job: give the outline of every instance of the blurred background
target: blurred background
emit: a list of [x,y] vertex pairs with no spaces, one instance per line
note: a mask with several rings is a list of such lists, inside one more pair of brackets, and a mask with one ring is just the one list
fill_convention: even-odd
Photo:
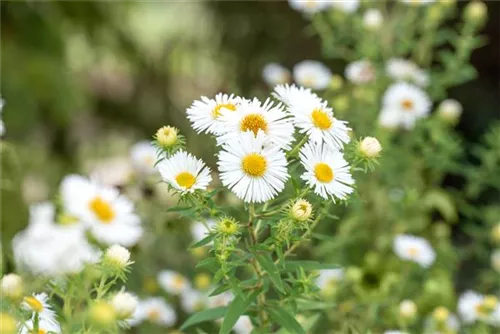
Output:
[[[4,1],[0,4],[1,16],[1,96],[6,102],[2,116],[6,126],[2,154],[2,225],[4,239],[27,224],[27,203],[52,198],[60,179],[69,172],[89,173],[94,159],[128,156],[131,145],[140,140],[149,140],[159,126],[168,124],[178,127],[187,138],[189,150],[214,166],[213,142],[203,135],[195,137],[185,117],[185,109],[202,95],[211,96],[218,92],[229,92],[246,96],[266,97],[270,92],[261,76],[263,66],[270,62],[278,62],[289,68],[303,59],[323,59],[334,73],[342,73],[345,64],[322,56],[319,38],[307,26],[307,21],[285,1],[214,1],[106,2],[94,1],[22,2]],[[500,2],[488,1],[489,20],[483,31],[489,43],[473,53],[472,62],[479,72],[478,78],[452,90],[449,95],[462,103],[465,110],[457,129],[468,145],[474,144],[492,121],[500,119],[499,77],[500,73]],[[444,181],[455,187],[461,187],[461,180],[451,177]],[[460,1],[458,6],[463,7],[467,1]]]

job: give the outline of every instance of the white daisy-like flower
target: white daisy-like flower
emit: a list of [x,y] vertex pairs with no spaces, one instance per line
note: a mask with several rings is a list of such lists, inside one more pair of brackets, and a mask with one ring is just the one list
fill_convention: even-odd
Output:
[[142,141],[133,145],[130,150],[130,157],[132,165],[140,174],[146,175],[150,175],[156,173],[155,165],[157,158],[157,149],[148,142],[146,141]]
[[350,63],[346,68],[345,73],[346,78],[350,81],[355,84],[362,84],[370,82],[375,79],[375,69],[370,61],[366,60],[361,60]]
[[208,306],[211,308],[227,306],[231,303],[234,298],[234,296],[230,291],[226,291],[222,293],[214,296],[209,296],[208,299]]
[[318,95],[312,92],[311,89],[300,86],[284,84],[285,85],[277,85],[274,89],[273,96],[282,102],[289,107],[298,103],[303,100],[317,100],[318,102],[322,102]]
[[430,4],[435,2],[437,0],[400,0],[400,1],[409,5],[416,6],[420,6]]
[[138,304],[138,300],[136,296],[123,290],[113,296],[111,300],[111,305],[114,309],[119,319],[127,319],[131,317],[134,313],[136,309]]
[[250,334],[254,328],[252,323],[250,317],[246,316],[240,316],[235,324],[233,328],[233,331],[238,334]]
[[344,271],[341,267],[336,269],[327,269],[321,270],[319,271],[319,275],[316,279],[316,283],[321,290],[325,290],[330,288],[334,286],[344,278]]
[[363,16],[363,24],[366,29],[371,30],[375,30],[379,28],[382,25],[383,21],[383,17],[381,13],[378,9],[372,8],[366,11]]
[[291,73],[288,69],[281,65],[276,63],[268,63],[263,69],[262,75],[265,82],[271,87],[273,87],[279,84],[284,84],[290,81],[291,77]]
[[209,219],[205,221],[205,224],[201,222],[195,222],[191,224],[190,229],[193,240],[195,242],[201,241],[203,239],[208,235],[210,228],[214,226],[216,224],[214,220],[210,219]]
[[51,323],[57,324],[56,313],[48,302],[48,295],[45,293],[40,293],[38,294],[34,294],[23,299],[22,307],[27,310],[38,314],[40,319],[45,321]]
[[399,58],[391,58],[387,63],[386,68],[386,72],[388,76],[397,81],[410,81],[422,87],[426,87],[429,83],[429,79],[428,74],[414,63],[408,60],[403,59]]
[[301,177],[306,183],[310,187],[314,188],[314,192],[325,199],[331,198],[335,200],[335,198],[343,200],[347,198],[353,191],[353,185],[355,182],[350,173],[350,167],[340,151],[333,149],[326,145],[322,144],[314,144],[308,143],[300,150],[300,160],[306,171]]
[[293,73],[294,81],[299,85],[313,89],[318,90],[322,90],[328,87],[332,77],[332,73],[329,68],[322,63],[318,61],[310,60],[305,60],[301,62],[296,64],[293,69]]
[[81,176],[72,175],[65,178],[62,183],[61,191],[64,207],[68,213],[80,218],[89,228],[93,236],[99,241],[107,245],[118,244],[128,247],[135,245],[142,235],[143,231],[139,217],[135,214],[133,203],[126,197],[120,194],[115,188],[98,185]]
[[335,118],[333,111],[327,104],[328,103],[305,91],[299,93],[301,99],[290,97],[288,98],[291,102],[288,108],[294,119],[294,124],[299,130],[299,132],[309,136],[309,141],[318,144],[324,143],[330,147],[342,149],[344,144],[350,142],[349,132],[350,128],[347,126],[347,122]]
[[331,3],[331,0],[288,0],[290,7],[295,10],[301,12],[309,14],[311,14],[319,12],[325,10],[330,7]]
[[411,84],[401,82],[391,85],[386,91],[383,98],[383,106],[380,116],[379,114],[380,119],[392,119],[394,123],[398,124],[406,129],[410,129],[414,127],[416,121],[421,118],[427,117],[431,108],[431,102],[428,95],[422,90],[416,86]]
[[144,321],[147,320],[155,324],[169,327],[175,324],[177,318],[176,314],[174,310],[170,305],[165,302],[163,298],[159,297],[154,297],[139,301],[135,311],[131,319],[126,321],[132,326],[138,325]]
[[484,321],[494,326],[500,326],[500,304],[497,297],[493,296],[485,296],[474,291],[469,290],[462,294],[459,299],[457,308],[461,318],[465,323],[470,324],[479,321]]
[[157,166],[163,180],[169,184],[169,185],[183,193],[192,193],[197,190],[206,190],[208,185],[212,180],[211,171],[204,163],[203,161],[184,151],[179,151],[167,159],[161,161]]
[[352,13],[356,11],[359,8],[360,2],[359,0],[343,0],[341,1],[331,1],[331,5],[332,7],[340,10],[346,13]]
[[13,239],[12,244],[15,261],[18,269],[25,270],[37,275],[41,275],[53,277],[80,272],[87,263],[94,263],[98,261],[100,257],[100,251],[89,244],[85,236],[83,226],[77,223],[69,226],[54,223],[55,209],[51,203],[42,203],[44,204],[35,205],[30,208],[30,223],[27,228],[16,235]]
[[159,273],[157,278],[160,286],[168,293],[174,295],[178,295],[191,288],[188,280],[184,276],[177,272],[170,270],[164,270]]
[[418,263],[422,267],[426,268],[430,266],[434,263],[436,256],[435,251],[426,239],[409,235],[399,235],[395,237],[393,244],[393,249],[396,255],[403,260],[407,260]]
[[260,203],[271,199],[278,195],[284,188],[289,176],[287,169],[287,162],[284,152],[276,146],[264,145],[266,141],[266,135],[260,130],[255,137],[253,132],[244,132],[233,141],[224,144],[219,154],[219,159],[218,163],[222,184],[227,187],[239,198],[246,202],[255,203]]
[[221,129],[219,118],[223,110],[237,111],[239,105],[242,100],[240,97],[219,93],[212,100],[202,95],[201,100],[194,101],[192,105],[186,110],[187,117],[190,121],[194,130],[198,133],[202,132],[212,134],[218,134]]
[[289,115],[285,113],[281,104],[274,106],[272,101],[268,99],[262,104],[258,99],[254,98],[253,100],[242,102],[240,105],[237,113],[229,111],[223,111],[220,120],[223,130],[220,131],[220,136],[216,137],[219,145],[234,141],[244,132],[251,132],[256,136],[259,131],[265,133],[266,137],[266,144],[273,144],[283,149],[287,150],[291,148],[290,144],[294,139],[294,128]]
[[[49,333],[53,334],[53,333],[57,334],[62,333],[61,330],[59,323],[55,320],[51,321],[46,320],[48,319],[40,318],[38,322],[38,333],[40,334]],[[20,330],[20,334],[29,334],[34,333],[34,319],[33,319],[26,321],[22,326]]]
[[186,313],[193,313],[199,311],[205,307],[208,301],[206,294],[204,294],[196,290],[192,289],[187,289],[180,295],[180,299],[181,305],[183,309]]

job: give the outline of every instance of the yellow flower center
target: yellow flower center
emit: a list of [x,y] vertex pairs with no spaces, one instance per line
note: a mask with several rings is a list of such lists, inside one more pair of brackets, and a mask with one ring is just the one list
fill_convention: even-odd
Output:
[[314,170],[315,176],[317,180],[323,183],[328,183],[332,181],[334,177],[334,173],[330,166],[324,163],[318,163],[314,168]]
[[312,111],[311,116],[313,124],[316,128],[318,128],[322,130],[326,130],[330,128],[331,127],[333,122],[332,121],[329,116],[326,112],[322,110],[317,108]]
[[43,329],[39,329],[38,332],[38,334],[46,334],[47,332],[47,331]]
[[243,132],[248,131],[252,131],[256,136],[258,132],[260,130],[262,130],[263,132],[267,132],[268,125],[266,120],[264,119],[262,115],[258,114],[250,114],[246,116],[245,116],[241,122],[240,126],[240,130]]
[[89,203],[90,210],[96,215],[101,222],[101,223],[108,224],[114,219],[115,215],[115,213],[110,203],[97,196]]
[[262,155],[255,153],[251,153],[244,157],[242,163],[242,167],[244,172],[248,175],[255,177],[261,177],[266,172],[267,168],[267,161]]
[[189,189],[193,186],[196,180],[195,176],[192,174],[188,172],[181,172],[175,178],[179,186]]
[[218,118],[221,114],[220,110],[223,108],[233,111],[236,111],[236,106],[233,104],[230,103],[226,104],[219,104],[213,109],[212,114],[212,115],[214,119]]
[[147,312],[147,316],[150,321],[158,321],[160,318],[160,312],[156,309],[152,309]]
[[32,310],[38,313],[42,312],[44,308],[43,307],[42,303],[37,299],[35,297],[29,296],[31,297],[26,297],[24,298],[24,302],[28,304]]
[[406,111],[411,111],[413,109],[414,103],[412,100],[408,99],[405,99],[401,101],[401,104],[402,108]]
[[185,282],[184,278],[180,275],[175,275],[174,279],[173,280],[173,285],[176,289],[180,289],[184,287]]
[[414,247],[410,247],[408,250],[408,252],[409,256],[413,258],[414,257],[418,256],[419,252],[419,250],[418,249]]

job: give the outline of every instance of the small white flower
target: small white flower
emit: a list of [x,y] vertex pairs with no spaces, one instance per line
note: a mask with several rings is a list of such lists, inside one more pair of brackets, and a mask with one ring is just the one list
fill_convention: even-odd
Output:
[[178,295],[190,289],[190,285],[188,281],[184,276],[177,272],[170,270],[164,270],[158,273],[158,281],[160,286],[168,293],[174,295]]
[[360,2],[359,0],[344,0],[340,1],[335,1],[331,2],[331,6],[334,8],[338,9],[346,13],[352,13],[356,11],[359,8]]
[[156,172],[155,168],[155,164],[157,160],[157,149],[148,142],[146,141],[141,141],[132,146],[130,153],[131,162],[133,167],[140,173],[146,175],[150,175]]
[[[385,123],[394,123],[407,129],[413,128],[417,120],[428,116],[431,106],[431,102],[427,94],[419,88],[411,84],[401,82],[394,84],[388,88],[383,97],[383,107],[380,115],[379,116],[379,120],[385,119]],[[391,119],[391,122],[387,122],[387,119]]]
[[499,273],[500,273],[500,249],[494,250],[491,256],[491,265],[493,269]]
[[418,263],[421,267],[428,267],[434,263],[436,256],[435,251],[426,239],[409,235],[399,235],[394,238],[393,248],[396,255],[403,260],[407,260]]
[[2,277],[0,284],[0,291],[2,296],[10,298],[16,299],[21,297],[23,292],[23,282],[22,278],[18,274],[11,273]]
[[[42,334],[43,333],[49,333],[53,334],[53,333],[57,334],[62,333],[61,330],[59,323],[55,320],[51,321],[43,318],[40,318],[38,324],[38,333]],[[32,319],[24,323],[21,328],[20,333],[21,334],[30,334],[35,332],[33,332],[34,326],[34,320]]]
[[94,180],[100,184],[107,186],[116,187],[126,185],[130,180],[133,173],[132,167],[128,159],[119,157],[115,158],[112,158],[100,161],[98,163],[94,164],[90,174],[90,178]]
[[299,221],[305,221],[309,219],[311,217],[312,213],[312,206],[310,202],[306,200],[302,199],[299,199],[292,205],[291,210],[291,214],[293,218]]
[[45,293],[41,293],[39,294],[34,294],[31,296],[24,298],[22,305],[24,309],[31,311],[35,313],[38,313],[40,320],[43,320],[47,322],[57,324],[56,313],[48,302],[48,295]]
[[424,87],[428,85],[429,81],[428,74],[414,63],[408,60],[403,59],[399,58],[393,58],[388,61],[386,68],[386,72],[388,76],[397,81],[409,81],[419,86]]
[[126,319],[131,317],[134,313],[136,309],[138,304],[138,300],[136,296],[130,293],[123,291],[119,291],[111,300],[111,304],[115,311],[119,319]]
[[381,13],[378,9],[372,8],[366,11],[363,16],[363,26],[369,30],[377,30],[382,25],[383,21],[383,17]]
[[294,66],[293,73],[294,81],[299,85],[317,90],[322,90],[328,87],[332,77],[332,74],[329,68],[322,63],[318,61],[310,60],[304,60]]
[[344,270],[340,268],[336,269],[327,269],[321,270],[319,271],[319,275],[316,279],[316,283],[321,290],[326,290],[334,286],[344,278]]
[[164,181],[174,188],[184,193],[192,193],[197,190],[205,190],[211,181],[212,179],[210,169],[205,165],[203,161],[184,151],[179,151],[170,157],[160,162],[157,167]]
[[217,137],[217,143],[220,145],[236,140],[243,133],[250,132],[257,136],[259,131],[265,133],[266,137],[266,144],[273,144],[283,149],[287,150],[291,148],[290,145],[293,140],[294,128],[288,114],[284,112],[281,104],[274,106],[272,102],[268,99],[262,104],[258,99],[254,98],[253,100],[242,102],[239,107],[238,112],[223,111],[220,120],[223,130],[220,131],[220,136]]
[[331,0],[288,0],[290,7],[295,10],[301,12],[309,14],[311,14],[322,11],[328,8],[330,5]]
[[199,311],[205,307],[208,301],[207,296],[199,291],[191,289],[187,289],[180,295],[181,301],[181,305],[184,311],[188,313],[193,313]]
[[442,101],[438,107],[438,113],[441,118],[448,121],[453,123],[459,120],[460,117],[462,113],[463,109],[462,105],[456,100],[452,99],[447,99],[443,101]]
[[312,92],[311,89],[300,86],[299,87],[294,84],[291,85],[285,84],[283,85],[277,85],[274,89],[273,96],[282,102],[289,107],[295,105],[303,100],[308,100],[306,101],[315,100],[318,102],[322,102],[318,95]]
[[417,311],[417,307],[415,303],[411,300],[403,300],[399,305],[399,314],[404,318],[412,318],[416,315]]
[[362,155],[367,158],[375,158],[379,156],[382,149],[380,142],[375,138],[371,137],[366,137],[360,142],[359,146],[359,150]]
[[286,68],[279,64],[275,63],[268,63],[264,68],[262,74],[264,80],[271,88],[279,84],[284,84],[290,81],[291,77],[291,72]]
[[125,268],[130,264],[129,259],[130,261],[130,251],[125,248],[119,245],[113,245],[107,249],[104,256],[104,260],[120,269],[124,269]]
[[142,235],[143,231],[139,217],[135,214],[133,203],[126,197],[120,194],[117,189],[96,184],[80,176],[72,175],[65,178],[62,183],[61,191],[64,207],[67,213],[79,218],[86,224],[95,238],[99,241],[107,245],[118,244],[128,247],[135,245]]
[[221,129],[221,126],[219,122],[219,117],[223,110],[236,111],[242,99],[233,95],[230,95],[219,93],[212,99],[202,96],[200,101],[194,101],[192,105],[186,110],[187,117],[190,121],[194,130],[199,133],[203,132],[213,134],[218,134]]
[[373,81],[375,78],[375,69],[370,61],[364,60],[361,60],[350,63],[346,68],[345,73],[346,78],[350,81],[355,84],[364,84]]
[[235,324],[233,328],[233,331],[237,334],[250,334],[254,328],[250,318],[247,316],[240,316]]
[[219,307],[228,306],[234,298],[234,296],[230,291],[226,291],[222,293],[214,296],[209,296],[208,299],[208,306],[211,308]]
[[340,151],[333,149],[323,144],[318,145],[308,143],[301,149],[300,156],[300,160],[306,171],[301,177],[305,181],[307,185],[314,188],[314,192],[325,199],[332,197],[335,201],[335,198],[343,200],[347,198],[353,191],[354,180],[350,173],[350,167]]
[[173,308],[163,300],[163,298],[158,297],[154,297],[139,301],[136,309],[131,319],[127,321],[131,326],[135,326],[141,323],[146,320],[156,324],[169,327],[175,324],[177,317]]
[[222,184],[227,187],[239,198],[247,202],[254,203],[252,202],[260,203],[271,199],[278,195],[285,187],[285,183],[289,177],[286,158],[284,152],[275,146],[264,146],[266,139],[265,134],[260,130],[256,136],[251,132],[242,133],[241,136],[232,141],[225,144],[219,154],[219,159],[218,163]]

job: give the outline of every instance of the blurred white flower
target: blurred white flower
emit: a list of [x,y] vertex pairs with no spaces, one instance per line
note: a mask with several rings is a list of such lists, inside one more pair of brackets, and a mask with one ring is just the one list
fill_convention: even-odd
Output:
[[372,8],[366,11],[363,16],[363,26],[369,30],[374,30],[379,29],[383,22],[383,17],[381,13],[378,9]]
[[188,289],[183,291],[180,297],[181,306],[186,313],[193,313],[199,311],[205,307],[208,301],[206,294],[205,294],[193,289]]
[[131,317],[134,313],[136,309],[138,304],[138,300],[136,296],[130,293],[123,291],[121,291],[114,295],[111,300],[111,304],[115,311],[119,319],[127,319]]
[[222,293],[214,296],[209,296],[208,299],[208,306],[211,308],[219,307],[228,306],[234,298],[234,296],[231,291],[226,291]]
[[330,7],[331,3],[331,0],[288,0],[290,7],[295,10],[301,12],[309,14],[312,14],[321,11],[325,10]]
[[253,325],[249,316],[240,316],[235,324],[233,328],[233,331],[237,334],[249,334],[251,333],[253,329]]
[[144,321],[147,320],[155,324],[169,327],[175,324],[177,317],[173,308],[168,304],[160,297],[147,298],[149,299],[140,300],[133,315],[131,319],[126,321],[132,326],[138,325]]
[[3,276],[0,282],[0,292],[2,297],[12,298],[13,299],[17,299],[21,297],[23,293],[23,282],[22,277],[14,273],[11,273]]
[[[407,129],[410,129],[414,127],[417,120],[428,116],[431,106],[431,102],[429,96],[422,90],[416,86],[408,83],[401,82],[391,85],[386,91],[383,98],[383,106],[379,116],[379,122],[382,122],[383,119],[385,124],[397,124]],[[391,122],[387,122],[390,118]]]
[[427,72],[418,67],[416,64],[408,60],[403,59],[399,58],[391,58],[387,63],[386,68],[386,72],[388,76],[397,81],[409,81],[419,86],[424,87],[429,84],[429,78]]
[[428,267],[434,263],[436,255],[434,250],[426,239],[409,235],[399,235],[394,238],[393,248],[396,255],[403,260],[407,260],[418,263],[421,267]]
[[403,300],[399,305],[399,314],[404,318],[412,318],[416,315],[417,311],[417,307],[414,301],[410,300]]
[[22,303],[22,307],[26,310],[30,311],[34,313],[38,313],[39,319],[51,323],[57,324],[56,317],[56,313],[53,308],[48,302],[48,296],[44,291],[43,293],[35,294],[24,298]]
[[54,219],[55,209],[53,205],[48,203],[35,205],[30,208],[30,223],[27,228],[16,235],[12,242],[14,258],[18,268],[26,270],[34,274],[50,276],[58,276],[70,273],[77,273],[81,271],[86,263],[94,263],[98,261],[100,256],[100,252],[89,244],[84,234],[84,228],[80,225],[75,225],[65,226],[54,223]]
[[177,272],[170,270],[163,270],[159,272],[157,279],[160,286],[168,293],[174,295],[179,295],[184,292],[190,289],[190,284],[184,276]]
[[68,213],[81,219],[89,228],[92,234],[98,241],[108,245],[119,244],[128,247],[135,245],[137,243],[143,232],[140,219],[134,211],[134,205],[128,198],[120,194],[117,189],[112,187],[102,186],[92,182],[85,178],[77,175],[69,175],[62,181],[61,192],[64,207]]
[[271,87],[273,87],[279,84],[283,84],[288,83],[291,79],[291,73],[288,69],[281,65],[276,63],[268,63],[263,69],[262,75],[265,82]]
[[443,101],[442,101],[438,107],[438,115],[443,119],[447,121],[452,123],[456,123],[460,118],[461,115],[463,111],[463,108],[461,104],[457,100],[451,99],[447,99]]
[[156,173],[155,165],[157,158],[157,149],[150,143],[146,141],[142,141],[135,144],[131,147],[130,154],[131,162],[133,167],[142,175],[150,175]]
[[375,79],[375,70],[371,62],[366,60],[361,60],[350,63],[346,68],[345,73],[346,78],[350,81],[355,84],[362,84],[370,82]]
[[500,305],[496,296],[485,296],[474,291],[469,290],[462,294],[459,299],[457,308],[462,321],[468,324],[478,321],[484,321],[498,327],[500,324]]
[[316,279],[316,283],[321,290],[325,290],[334,286],[343,279],[345,274],[343,269],[341,268],[337,268],[339,269],[327,269],[321,270],[319,271],[319,275]]
[[128,184],[131,178],[132,174],[132,167],[128,158],[122,157],[117,157],[99,161],[93,165],[92,169],[90,173],[90,178],[98,183],[106,186],[110,186],[114,187],[121,186]]
[[294,80],[297,84],[305,87],[317,90],[322,90],[327,88],[332,78],[332,74],[329,68],[322,63],[318,61],[310,60],[304,60],[294,66],[293,70],[293,74]]
[[350,0],[334,1],[330,0],[330,3],[332,7],[340,10],[346,13],[352,13],[356,11],[359,8],[360,2],[359,0]]

